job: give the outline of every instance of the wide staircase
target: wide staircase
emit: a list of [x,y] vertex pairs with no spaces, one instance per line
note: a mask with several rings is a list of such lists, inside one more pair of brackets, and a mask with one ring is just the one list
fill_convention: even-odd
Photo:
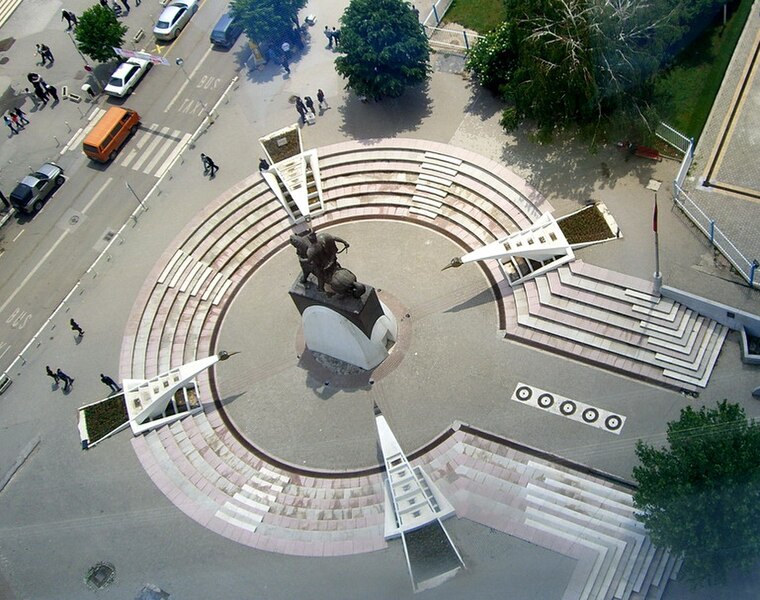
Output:
[[[200,524],[239,542],[270,551],[313,556],[347,554],[383,548],[383,491],[380,470],[338,474],[309,472],[275,461],[232,432],[214,406],[211,374],[203,374],[198,381],[206,412],[133,439],[135,449],[147,472],[169,499]],[[498,260],[479,264],[493,292],[499,315],[498,327],[515,340],[547,348],[634,377],[689,390],[708,380],[726,330],[674,303],[653,298],[647,283],[578,262],[512,289]],[[316,229],[364,219],[396,220],[432,228],[456,242],[464,253],[528,226],[552,207],[511,170],[466,150],[420,140],[391,139],[337,144],[319,149],[319,165],[325,200],[324,212],[311,222]],[[226,302],[248,275],[287,245],[294,226],[258,172],[224,193],[193,220],[184,239],[166,251],[147,280],[133,309],[121,353],[121,377],[149,378],[174,366],[215,353],[214,334]],[[502,530],[531,539],[550,534],[556,547],[576,554],[596,587],[582,591],[590,599],[614,589],[612,597],[632,597],[660,587],[674,568],[644,540],[618,497],[587,519],[570,512],[587,476],[570,469],[564,480],[573,483],[546,491],[547,467],[520,493],[509,485],[523,485],[509,480],[500,452],[484,442],[476,463],[468,452],[479,445],[472,439],[435,447],[416,459],[445,488],[459,514],[488,524],[492,518],[485,506],[491,498]],[[607,523],[607,514],[620,516],[618,529]],[[543,511],[541,501],[553,505]]]
[[577,565],[563,598],[567,600],[660,599],[670,578],[676,578],[681,561],[664,550],[654,547],[645,532],[643,525],[635,519],[630,484],[581,468],[575,469],[557,458],[462,425],[455,433],[421,461],[443,493],[458,508],[456,514],[578,560]]

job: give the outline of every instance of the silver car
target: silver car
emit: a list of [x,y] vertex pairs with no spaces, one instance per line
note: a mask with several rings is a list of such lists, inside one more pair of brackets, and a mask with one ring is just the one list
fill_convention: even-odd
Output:
[[64,183],[63,169],[54,162],[46,162],[35,172],[25,177],[16,186],[10,195],[10,201],[13,207],[23,212],[28,213],[38,212],[42,207],[46,198],[58,187]]
[[179,33],[198,9],[198,0],[176,0],[166,5],[163,10],[153,30],[154,36],[159,40],[173,40]]

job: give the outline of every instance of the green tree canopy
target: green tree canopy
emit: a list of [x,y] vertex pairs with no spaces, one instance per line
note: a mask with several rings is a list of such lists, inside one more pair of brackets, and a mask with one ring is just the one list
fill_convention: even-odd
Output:
[[595,0],[503,0],[507,16],[506,24],[487,35],[474,46],[468,58],[467,67],[487,87],[502,96],[509,104],[502,118],[504,128],[513,129],[526,119],[535,122],[544,135],[569,124],[598,124],[621,106],[641,116],[646,112],[650,79],[696,31],[704,28],[712,16],[727,0],[661,0],[655,3]]
[[127,28],[119,22],[112,10],[98,4],[82,12],[75,33],[78,48],[85,55],[99,62],[106,62],[115,58],[116,54],[113,49],[122,47]]
[[230,6],[232,12],[242,24],[249,39],[257,43],[278,43],[282,40],[289,39],[290,34],[294,27],[299,25],[298,11],[306,5],[307,0],[232,0]]
[[692,585],[723,582],[730,569],[754,567],[760,557],[760,424],[748,421],[742,408],[724,400],[715,408],[696,411],[689,407],[682,410],[679,420],[668,424],[667,433],[669,448],[655,448],[639,441],[636,447],[636,454],[641,464],[632,472],[640,487],[634,496],[635,507],[641,512],[637,516],[645,525],[655,544],[683,554],[684,562],[681,573]]
[[346,87],[361,96],[378,100],[384,97],[396,98],[402,95],[406,87],[415,85],[427,80],[431,71],[429,63],[430,51],[426,36],[411,6],[403,0],[352,0],[341,18],[341,37],[338,49],[342,54],[335,61],[337,72],[347,80]]

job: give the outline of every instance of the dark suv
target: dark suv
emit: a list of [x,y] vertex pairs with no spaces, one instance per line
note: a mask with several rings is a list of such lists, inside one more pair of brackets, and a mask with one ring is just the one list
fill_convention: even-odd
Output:
[[38,212],[42,207],[46,198],[65,181],[62,168],[54,162],[46,162],[36,172],[29,175],[19,182],[10,195],[10,201],[13,207],[26,213]]

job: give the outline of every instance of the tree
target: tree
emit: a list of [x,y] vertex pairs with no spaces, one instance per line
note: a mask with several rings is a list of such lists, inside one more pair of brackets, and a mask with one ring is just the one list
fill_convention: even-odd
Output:
[[670,448],[658,449],[639,441],[636,447],[636,454],[641,464],[632,471],[640,487],[633,496],[638,519],[644,523],[654,543],[684,556],[682,574],[692,585],[722,583],[728,571],[735,568],[746,569],[755,565],[760,555],[760,424],[747,420],[743,408],[724,400],[716,408],[694,411],[690,406],[682,410],[679,420],[667,424],[667,438]]
[[337,72],[348,80],[346,87],[361,96],[378,100],[384,97],[396,98],[402,95],[406,87],[427,81],[431,71],[429,63],[430,51],[426,36],[412,7],[403,0],[352,0],[341,18],[341,32],[339,50],[342,54],[335,61]]
[[113,48],[121,48],[127,28],[119,22],[112,10],[98,4],[83,12],[79,19],[75,34],[78,48],[82,53],[99,62],[106,62],[116,57]]
[[696,29],[706,26],[711,16],[727,0],[662,0],[653,3],[625,0],[503,0],[508,23],[477,42],[471,51],[467,66],[483,84],[496,92],[509,104],[502,117],[502,125],[507,129],[515,129],[524,119],[536,122],[541,137],[549,137],[554,130],[570,124],[599,126],[614,112],[623,109],[645,122],[653,74],[666,65]]
[[232,14],[242,23],[247,36],[252,41],[258,43],[278,43],[282,40],[290,39],[293,28],[299,26],[298,11],[306,5],[307,0],[233,0],[230,5]]

